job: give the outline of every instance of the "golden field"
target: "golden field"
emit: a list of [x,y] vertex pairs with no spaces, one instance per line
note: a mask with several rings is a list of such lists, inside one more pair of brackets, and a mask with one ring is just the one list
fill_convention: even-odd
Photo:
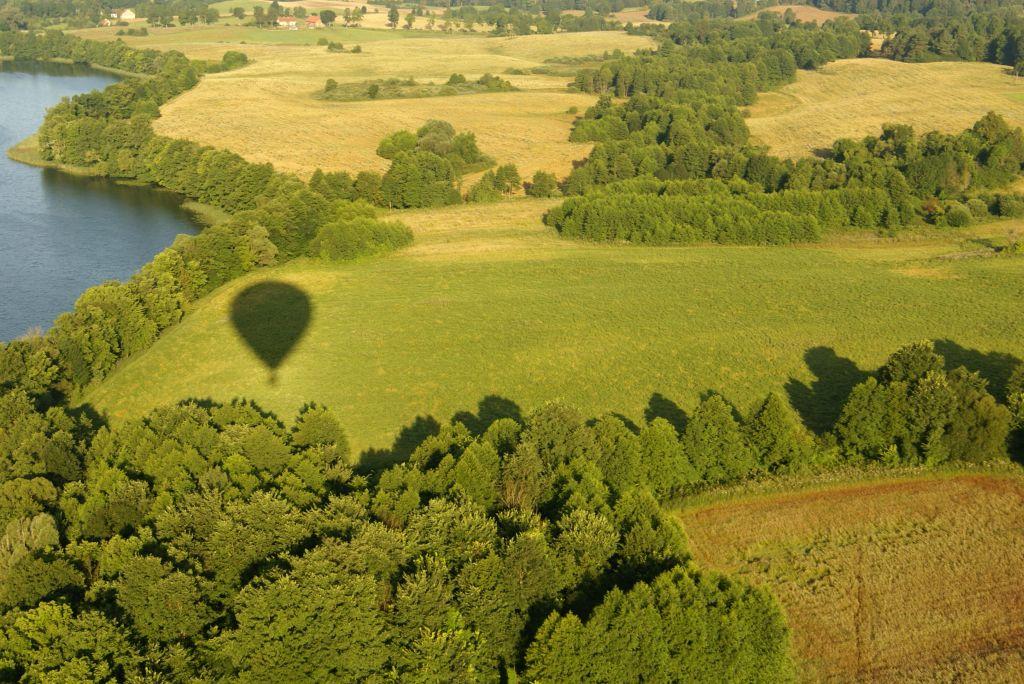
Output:
[[953,477],[841,485],[823,489],[738,499],[683,511],[680,516],[697,562],[767,587],[780,600],[793,633],[793,646],[803,680],[895,682],[938,681],[1021,681],[1024,677],[1024,601],[1024,482],[1019,476],[961,475]]
[[[229,149],[255,162],[272,162],[278,169],[307,176],[315,170],[384,171],[388,163],[375,154],[381,138],[401,128],[415,129],[430,119],[443,119],[476,134],[481,149],[500,163],[513,162],[525,176],[542,169],[563,176],[590,151],[591,144],[570,143],[567,138],[576,115],[568,112],[574,106],[580,113],[595,101],[594,96],[567,91],[568,76],[532,75],[504,75],[508,69],[530,70],[550,58],[587,56],[618,49],[630,52],[654,45],[649,38],[612,32],[536,35],[504,38],[459,34],[448,36],[404,30],[335,29],[328,31],[277,31],[235,26],[153,29],[147,37],[130,39],[132,45],[182,50],[194,57],[217,58],[230,48],[246,52],[254,62],[238,71],[205,76],[200,85],[165,106],[155,126],[158,133]],[[472,80],[489,71],[509,79],[520,91],[441,97],[332,103],[314,98],[329,77],[343,83],[389,78],[414,78],[422,82],[443,82],[456,70]],[[333,53],[313,44],[320,37],[364,48],[362,53]],[[251,43],[254,39],[309,42],[305,44]],[[96,38],[98,29],[86,34]]]
[[807,5],[779,5],[760,9],[753,13],[742,18],[745,19],[755,19],[761,12],[771,12],[783,15],[787,10],[792,9],[797,20],[807,22],[823,23],[826,21],[843,17],[852,17],[857,15],[852,13],[823,10],[813,6]]
[[955,132],[970,126],[988,111],[1000,113],[1013,125],[1024,125],[1024,82],[1007,74],[1005,67],[993,64],[949,62],[915,64],[879,59],[853,59],[834,62],[816,71],[799,71],[796,82],[776,91],[759,95],[757,103],[750,108],[747,123],[756,142],[767,145],[772,152],[787,157],[806,156],[842,137],[859,138],[880,133],[883,123],[911,123],[920,132],[931,130]]

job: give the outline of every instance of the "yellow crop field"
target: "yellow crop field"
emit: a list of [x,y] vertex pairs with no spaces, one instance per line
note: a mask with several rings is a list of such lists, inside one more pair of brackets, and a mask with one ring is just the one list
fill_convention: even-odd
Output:
[[[352,29],[321,31],[277,31],[234,26],[152,29],[149,36],[129,39],[133,45],[182,50],[195,57],[218,58],[228,49],[243,50],[253,62],[242,70],[206,76],[200,85],[164,107],[161,118],[154,123],[158,133],[233,150],[254,162],[272,162],[278,169],[307,176],[316,169],[357,171],[386,169],[386,162],[375,154],[382,137],[401,128],[416,129],[429,119],[443,119],[476,134],[481,149],[501,163],[514,163],[526,176],[541,169],[563,175],[589,153],[591,145],[567,142],[573,119],[596,100],[593,96],[567,90],[568,76],[506,74],[511,68],[527,72],[551,58],[589,56],[617,49],[629,52],[654,45],[650,38],[617,32],[578,33],[500,38],[478,35]],[[329,77],[341,83],[391,78],[413,78],[421,82],[443,82],[455,71],[473,79],[489,72],[510,80],[518,91],[443,97],[329,103],[315,97]],[[333,53],[314,43],[323,36],[350,48],[359,43],[362,53]],[[296,44],[250,41],[300,41]],[[99,29],[86,33],[95,38]]]
[[680,515],[697,562],[768,587],[779,598],[793,632],[793,647],[804,678],[809,681],[907,682],[912,681],[1021,681],[1024,677],[1024,583],[1020,582],[1024,558],[1024,483],[1019,476],[963,475],[952,477],[870,483],[728,501],[685,511]]
[[885,122],[910,123],[919,131],[936,130],[953,133],[969,126],[989,111],[996,111],[1014,125],[1024,124],[1024,81],[1008,75],[1006,68],[995,64],[948,62],[913,64],[880,59],[853,59],[834,62],[816,71],[800,71],[796,82],[773,92],[761,94],[756,104],[749,108],[747,123],[755,140],[779,155],[790,157],[806,156],[821,148],[828,148],[836,138],[877,135]]

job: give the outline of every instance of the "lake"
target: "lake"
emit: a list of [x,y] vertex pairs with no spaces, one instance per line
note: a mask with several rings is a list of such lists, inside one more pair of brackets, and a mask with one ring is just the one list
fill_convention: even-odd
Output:
[[5,156],[6,150],[37,130],[47,109],[63,97],[105,87],[118,79],[111,75],[75,65],[0,62],[0,341],[15,338],[34,328],[48,329],[57,315],[72,308],[81,291],[108,279],[125,279],[172,242],[177,233],[197,233],[198,227],[181,207],[181,197],[154,188],[119,185],[106,179],[83,178],[17,163]]

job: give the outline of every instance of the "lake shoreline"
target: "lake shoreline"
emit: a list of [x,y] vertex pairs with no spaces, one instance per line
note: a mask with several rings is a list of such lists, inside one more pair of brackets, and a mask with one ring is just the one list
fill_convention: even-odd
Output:
[[148,78],[150,76],[133,72],[95,64],[88,62],[79,62],[74,60],[63,58],[19,60],[12,56],[8,55],[0,55],[0,62],[35,62],[56,64],[85,66],[96,71],[107,73],[123,78]]
[[[50,169],[76,176],[91,178],[107,178],[112,182],[120,185],[132,187],[146,187],[154,190],[176,194],[157,185],[130,180],[114,178],[99,170],[87,167],[69,165],[43,159],[38,151],[38,134],[32,134],[7,150],[6,154],[9,159],[19,163],[40,168]],[[218,207],[184,198],[180,206],[203,228],[228,220],[229,215]]]

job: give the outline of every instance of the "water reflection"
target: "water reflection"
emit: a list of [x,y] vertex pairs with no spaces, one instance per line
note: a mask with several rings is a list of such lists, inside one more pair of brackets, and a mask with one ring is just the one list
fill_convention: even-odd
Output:
[[[175,234],[197,230],[175,194],[147,187],[122,186],[105,179],[86,178],[21,165],[0,154],[0,340],[14,338],[34,327],[47,328],[58,314],[70,309],[83,289],[108,279],[127,277],[173,241]],[[104,87],[117,78],[79,65],[0,63],[0,150],[6,150],[37,130],[46,109],[63,97]]]

